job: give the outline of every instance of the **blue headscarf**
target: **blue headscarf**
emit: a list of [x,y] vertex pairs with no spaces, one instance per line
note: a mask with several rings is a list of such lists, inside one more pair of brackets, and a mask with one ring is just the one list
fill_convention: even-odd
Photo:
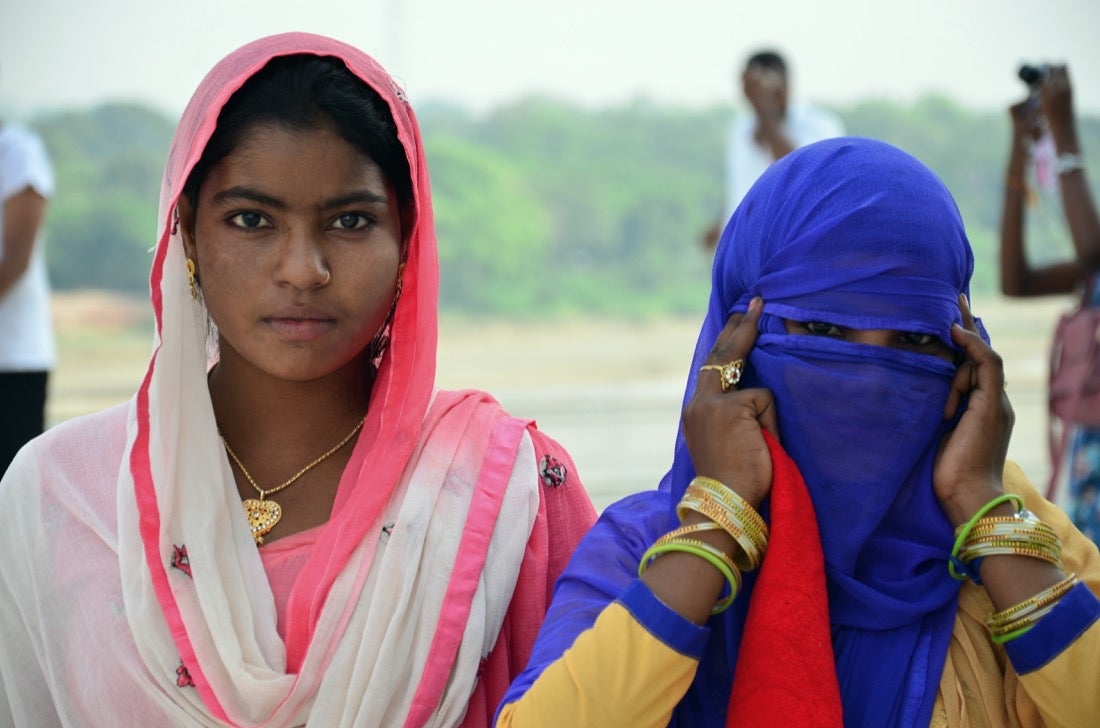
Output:
[[[938,443],[953,424],[942,419],[955,365],[935,356],[821,337],[787,334],[783,319],[825,322],[848,328],[885,329],[932,334],[951,345],[950,326],[961,321],[957,296],[967,292],[974,260],[956,204],[942,182],[917,160],[887,143],[843,137],[800,148],[771,166],[746,196],[727,225],[715,254],[712,294],[687,381],[685,401],[693,394],[698,372],[730,314],[745,311],[754,295],[765,301],[759,336],[740,387],[766,387],[774,393],[781,442],[803,475],[817,514],[824,555],[837,672],[847,726],[928,725],[957,609],[957,585],[946,570],[953,529],[934,496],[932,471]],[[677,437],[674,464],[660,485],[676,504],[694,473],[682,433]],[[725,616],[727,659],[735,659],[744,609],[735,609]]]

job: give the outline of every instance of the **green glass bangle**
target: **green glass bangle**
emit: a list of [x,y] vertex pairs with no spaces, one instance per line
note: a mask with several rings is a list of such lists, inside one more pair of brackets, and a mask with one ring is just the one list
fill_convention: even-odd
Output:
[[956,568],[956,563],[960,563],[957,555],[970,532],[980,519],[997,506],[1010,501],[1015,502],[1019,511],[1024,508],[1023,498],[1015,494],[1004,494],[994,498],[977,511],[966,524],[958,530],[948,563],[948,569],[951,576],[956,580],[965,581],[969,574],[965,568],[961,574]]
[[995,644],[1002,645],[1016,638],[1021,636],[1033,628],[1034,624],[1031,624],[1016,630],[1002,634],[991,634],[991,639]]
[[675,538],[668,541],[657,542],[644,553],[639,564],[638,573],[639,577],[644,573],[649,563],[658,555],[671,551],[676,551],[690,554],[705,560],[719,570],[730,586],[730,594],[717,602],[711,611],[712,615],[718,614],[726,610],[733,602],[740,588],[741,582],[739,572],[734,566],[731,570],[732,563],[721,551],[699,540]]

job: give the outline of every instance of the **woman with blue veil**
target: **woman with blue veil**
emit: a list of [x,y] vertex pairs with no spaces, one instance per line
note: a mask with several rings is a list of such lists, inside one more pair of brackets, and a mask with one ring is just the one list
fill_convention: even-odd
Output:
[[716,250],[709,306],[689,370],[672,465],[657,489],[634,494],[610,506],[580,545],[560,580],[527,669],[513,684],[497,716],[497,726],[994,726],[1095,725],[1100,703],[1100,554],[1059,509],[1043,499],[1006,455],[1014,418],[1005,390],[1003,365],[968,302],[974,259],[957,207],[944,184],[919,161],[882,141],[848,138],[823,141],[798,150],[769,168],[732,216]]

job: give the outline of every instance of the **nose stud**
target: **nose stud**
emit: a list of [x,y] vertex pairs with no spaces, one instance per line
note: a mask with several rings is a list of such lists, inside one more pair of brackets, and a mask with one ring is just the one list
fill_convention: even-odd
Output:
[[321,282],[322,286],[326,285],[331,281],[332,277],[331,271],[326,269],[324,272],[324,278]]

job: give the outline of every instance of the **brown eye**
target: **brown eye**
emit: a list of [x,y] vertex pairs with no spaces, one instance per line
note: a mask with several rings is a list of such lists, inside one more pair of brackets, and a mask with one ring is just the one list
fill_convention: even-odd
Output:
[[270,227],[270,225],[261,213],[252,211],[248,211],[234,214],[230,219],[231,224],[246,229],[255,229],[263,227]]
[[803,322],[801,325],[809,334],[819,336],[839,337],[844,335],[844,329],[836,325],[825,322],[819,322],[811,321],[809,322]]
[[956,352],[948,346],[937,336],[930,334],[914,332],[899,332],[898,340],[900,348],[935,356],[958,365],[956,358]]
[[913,332],[905,332],[900,335],[901,342],[910,346],[922,347],[940,343],[940,340],[935,335]]
[[374,221],[368,216],[358,213],[350,212],[339,215],[333,222],[331,227],[338,230],[349,231],[362,229],[372,225]]

